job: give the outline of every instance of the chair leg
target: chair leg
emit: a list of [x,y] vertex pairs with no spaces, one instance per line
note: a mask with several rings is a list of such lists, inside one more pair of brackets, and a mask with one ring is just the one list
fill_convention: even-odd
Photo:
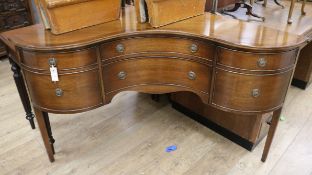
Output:
[[301,13],[302,15],[306,15],[306,12],[304,11],[306,3],[306,0],[303,0],[301,9]]
[[272,120],[270,126],[268,135],[266,141],[262,156],[261,161],[264,162],[266,161],[271,145],[277,128],[280,116],[282,109],[282,108],[279,109],[273,112]]
[[266,7],[267,5],[267,0],[264,0],[263,7]]
[[250,5],[253,6],[255,2],[255,0],[250,0]]
[[46,150],[47,153],[49,158],[50,162],[54,162],[55,158],[54,160],[53,145],[52,143],[51,145],[48,129],[48,127],[46,123],[45,116],[44,112],[39,110],[40,109],[34,108],[34,110],[38,124],[41,134]]
[[276,4],[282,8],[282,9],[286,8],[277,0],[274,0],[275,4]]
[[292,16],[295,3],[295,0],[291,0],[291,4],[288,17],[288,22],[287,20],[288,24],[292,24],[292,18],[291,20]]

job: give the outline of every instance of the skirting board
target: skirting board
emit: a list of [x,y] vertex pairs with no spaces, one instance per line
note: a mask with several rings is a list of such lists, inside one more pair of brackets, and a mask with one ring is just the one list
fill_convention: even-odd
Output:
[[305,90],[308,85],[308,83],[304,81],[297,79],[294,78],[292,81],[291,85],[292,85],[301,89]]

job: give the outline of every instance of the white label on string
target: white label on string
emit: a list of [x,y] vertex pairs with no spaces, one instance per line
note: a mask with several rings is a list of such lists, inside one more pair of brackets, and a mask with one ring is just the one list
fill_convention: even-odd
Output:
[[56,67],[53,66],[51,67],[50,68],[51,77],[52,81],[57,82],[55,81],[59,81],[58,72]]

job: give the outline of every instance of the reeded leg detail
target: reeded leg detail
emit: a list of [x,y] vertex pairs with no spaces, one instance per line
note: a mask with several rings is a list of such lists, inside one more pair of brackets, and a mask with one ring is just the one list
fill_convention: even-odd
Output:
[[33,112],[32,111],[28,94],[23,77],[21,73],[20,67],[9,57],[9,60],[11,65],[11,69],[13,72],[13,77],[15,81],[16,86],[26,114],[26,118],[30,123],[32,129],[35,129],[34,116]]
[[48,136],[49,138],[49,142],[52,148],[53,155],[54,153],[55,155],[54,142],[55,144],[55,139],[53,138],[52,131],[50,123],[49,116],[47,112],[42,112],[44,119],[47,129]]
[[280,109],[279,109],[275,111],[274,112],[272,117],[272,121],[271,121],[268,135],[266,141],[262,156],[261,161],[264,162],[266,161],[271,145],[277,128],[280,116],[282,109],[281,107]]
[[51,131],[49,131],[46,119],[47,113],[43,112],[36,108],[34,108],[34,111],[36,115],[36,117],[41,134],[46,150],[47,153],[49,158],[50,162],[54,162],[54,151],[53,144],[51,144],[49,133]]

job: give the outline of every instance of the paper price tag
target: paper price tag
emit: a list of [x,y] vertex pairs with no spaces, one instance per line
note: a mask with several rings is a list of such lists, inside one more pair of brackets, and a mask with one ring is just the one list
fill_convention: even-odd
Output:
[[51,67],[50,68],[51,77],[52,81],[56,82],[54,81],[59,81],[58,72],[56,67],[53,66]]

